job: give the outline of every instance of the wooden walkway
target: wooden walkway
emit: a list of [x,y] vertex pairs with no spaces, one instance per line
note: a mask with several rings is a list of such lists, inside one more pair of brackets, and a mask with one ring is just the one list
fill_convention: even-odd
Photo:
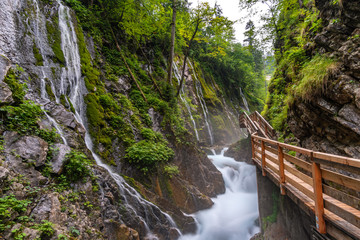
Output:
[[240,115],[240,127],[247,128],[251,135],[252,149],[252,158],[255,164],[261,169],[263,176],[267,176],[279,186],[282,195],[287,195],[293,199],[297,204],[302,206],[311,215],[315,215],[315,219],[317,231],[322,234],[328,234],[337,239],[345,239],[341,232],[344,232],[352,239],[360,239],[360,182],[359,178],[360,170],[360,159],[355,159],[318,152],[276,141],[276,133],[270,125],[257,111],[248,116],[245,112]]

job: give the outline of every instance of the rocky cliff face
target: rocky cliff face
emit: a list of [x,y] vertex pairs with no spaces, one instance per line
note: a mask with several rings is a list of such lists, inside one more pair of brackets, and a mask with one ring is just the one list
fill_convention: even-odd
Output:
[[360,83],[360,67],[359,63],[360,57],[360,5],[359,1],[354,0],[348,1],[335,1],[316,0],[316,6],[320,11],[320,16],[323,26],[322,30],[310,39],[314,43],[305,45],[304,49],[309,57],[313,57],[317,54],[327,55],[337,61],[336,68],[329,72],[323,84],[322,91],[316,91],[314,89],[310,92],[311,100],[306,101],[299,99],[295,99],[288,112],[288,124],[291,131],[299,140],[303,147],[325,152],[353,157],[360,158]]
[[[190,122],[186,126],[193,134],[182,132],[184,141],[174,134],[174,127],[163,120],[166,114],[155,107],[148,107],[146,111],[140,112],[132,98],[131,92],[134,87],[127,75],[109,77],[106,60],[90,36],[85,37],[73,11],[58,1],[17,0],[19,1],[0,1],[0,113],[1,117],[0,202],[5,209],[0,218],[0,238],[15,239],[22,235],[28,239],[42,238],[51,239],[144,239],[154,234],[161,239],[176,239],[179,234],[177,227],[184,232],[194,231],[194,220],[181,212],[190,213],[212,206],[211,198],[225,191],[221,175],[197,146],[194,127],[189,116],[193,118],[202,144],[223,144],[233,142],[241,132],[237,130],[237,112],[239,108],[226,99],[217,85],[201,78],[201,69],[188,65],[185,93],[188,98],[180,104],[182,116]],[[148,176],[124,159],[128,144],[146,139],[141,131],[146,127],[159,133],[175,153],[170,165],[179,171],[163,173],[160,167],[153,175]]]

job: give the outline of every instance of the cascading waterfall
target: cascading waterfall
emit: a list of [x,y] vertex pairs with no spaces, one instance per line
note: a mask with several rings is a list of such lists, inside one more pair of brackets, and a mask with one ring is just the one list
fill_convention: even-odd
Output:
[[259,216],[258,211],[256,177],[255,167],[243,162],[238,162],[231,158],[223,156],[226,148],[217,156],[213,150],[214,155],[208,156],[223,176],[226,188],[225,194],[220,195],[213,199],[214,205],[209,209],[201,211],[195,214],[197,221],[198,229],[196,235],[184,235],[179,240],[217,240],[221,239],[232,240],[248,240],[255,234],[261,230],[255,223]]
[[[185,99],[184,96],[186,95],[184,89],[184,85],[186,84],[183,84],[182,87],[180,94],[179,93],[180,98],[186,107],[188,111],[190,118],[193,124],[195,134],[198,141],[199,141],[199,135],[197,130],[196,123],[192,115],[191,110],[191,109],[188,103]],[[179,85],[180,85],[181,76],[176,64],[173,61],[174,75],[177,80]]]
[[[50,102],[50,99],[47,93],[46,88],[46,79],[48,79],[45,72],[46,72],[45,68],[48,68],[49,64],[49,62],[44,49],[45,43],[44,43],[40,33],[46,28],[41,20],[41,14],[38,2],[39,1],[35,0],[33,1],[35,12],[35,17],[33,33],[35,38],[34,37],[34,42],[39,50],[40,53],[43,59],[43,65],[45,66],[39,66],[39,68],[41,68],[42,77],[41,75],[41,93],[40,93],[42,100],[45,100],[46,102]],[[60,126],[56,121],[54,118],[53,118],[45,111],[43,106],[41,106],[42,109],[45,115],[53,126],[54,126],[56,130],[59,134],[62,139],[64,144],[68,146],[68,144],[63,131]],[[55,90],[54,83],[50,82],[51,88],[54,93]],[[29,21],[27,21],[28,26],[30,30],[33,29],[29,25]]]
[[[73,106],[75,111],[74,117],[79,123],[83,125],[86,130],[85,137],[85,142],[87,147],[91,152],[97,164],[107,170],[118,186],[121,193],[121,200],[128,212],[124,214],[129,218],[129,226],[138,226],[142,232],[146,235],[146,239],[152,240],[159,238],[151,231],[161,228],[169,228],[181,234],[172,218],[166,213],[162,212],[156,205],[142,198],[140,194],[134,189],[119,175],[111,170],[110,167],[103,163],[99,156],[94,152],[93,143],[87,128],[86,109],[83,97],[87,92],[83,78],[81,76],[80,56],[78,47],[76,34],[69,8],[63,5],[61,0],[57,0],[59,7],[58,11],[59,19],[59,29],[61,33],[61,46],[65,59],[66,66],[61,68],[61,78],[57,84],[52,78],[47,79],[45,68],[49,68],[50,64],[44,53],[41,42],[36,43],[44,59],[44,66],[40,67],[43,74],[41,81],[41,98],[48,103],[50,100],[46,90],[46,80],[49,82],[55,97],[57,103],[60,103],[60,96],[64,95],[67,102]],[[40,32],[40,11],[37,0],[33,0],[36,11],[36,21],[34,34],[37,38],[41,38],[36,34]],[[60,134],[65,144],[67,144],[66,140],[62,133],[61,127],[45,112],[46,116],[55,127]],[[55,90],[54,86],[58,86]]]
[[245,97],[241,88],[240,86],[239,88],[240,95],[241,97],[246,111],[247,109],[248,113],[250,111],[249,108],[248,103]]
[[191,67],[193,74],[195,82],[195,85],[200,104],[203,111],[204,118],[205,124],[207,128],[209,134],[211,145],[215,144],[214,143],[214,139],[210,125],[208,119],[208,115],[209,115],[207,106],[205,101],[204,98],[202,89],[201,84],[196,75],[196,73],[192,64],[191,61],[188,61],[188,65]]

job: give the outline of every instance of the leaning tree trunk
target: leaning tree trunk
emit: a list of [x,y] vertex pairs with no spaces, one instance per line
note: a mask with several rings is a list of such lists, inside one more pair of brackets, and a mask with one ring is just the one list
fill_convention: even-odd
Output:
[[172,76],[173,70],[173,60],[174,56],[175,38],[176,20],[176,0],[173,0],[173,11],[171,27],[171,39],[170,50],[170,54],[168,64],[168,75],[167,79],[168,83],[171,83]]

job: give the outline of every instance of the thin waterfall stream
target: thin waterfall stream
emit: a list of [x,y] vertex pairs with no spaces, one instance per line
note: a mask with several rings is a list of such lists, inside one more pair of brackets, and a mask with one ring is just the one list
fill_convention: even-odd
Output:
[[224,179],[226,190],[225,194],[213,198],[214,205],[209,209],[200,211],[194,215],[197,221],[198,231],[193,235],[184,235],[179,240],[217,240],[221,239],[228,240],[248,240],[261,229],[257,226],[256,221],[259,217],[257,200],[257,192],[255,167],[244,162],[236,162],[233,158],[225,157],[224,153],[228,148],[224,148],[218,156],[213,150],[214,155],[208,156],[216,167],[222,174]]
[[200,104],[203,111],[204,118],[205,124],[207,128],[210,139],[210,142],[212,146],[214,143],[214,138],[212,132],[212,130],[209,123],[208,117],[209,113],[208,110],[204,97],[202,89],[201,84],[198,78],[197,78],[195,70],[191,62],[192,61],[188,61],[190,67],[191,67],[195,80],[195,85]]
[[[184,96],[185,96],[185,92],[184,87],[185,84],[183,84],[182,87],[181,92],[179,95],[182,102],[183,102],[186,107],[190,117],[191,122],[192,121],[195,134],[198,141],[199,141],[199,136],[197,128],[196,123],[193,117],[190,106],[189,105]],[[173,62],[174,70],[174,75],[178,82],[178,84],[180,84],[181,76],[178,68],[175,62]]]
[[[60,98],[63,94],[68,104],[74,106],[74,118],[86,129],[85,136],[85,142],[86,146],[90,151],[97,164],[106,170],[114,180],[118,186],[121,193],[122,201],[132,219],[131,224],[139,226],[146,235],[146,239],[151,240],[159,239],[157,235],[152,232],[159,227],[178,232],[179,236],[182,234],[171,217],[166,213],[162,211],[154,204],[146,200],[119,175],[112,170],[108,165],[104,164],[99,156],[95,153],[92,140],[88,130],[86,114],[86,107],[83,96],[87,94],[87,90],[81,72],[80,56],[77,41],[77,37],[71,16],[70,9],[62,4],[61,0],[57,0],[59,7],[58,11],[59,17],[59,27],[61,34],[61,47],[64,54],[65,62],[65,67],[61,67],[61,75],[60,79],[55,79],[47,78],[46,73],[50,65],[43,48],[43,42],[37,41],[40,52],[44,59],[44,66],[39,67],[42,73],[41,82],[41,97],[43,102],[50,102],[50,98],[47,93],[45,85],[49,83],[57,103],[60,103]],[[35,7],[36,22],[34,29],[35,35],[38,39],[42,38],[37,34],[41,31],[40,13],[37,0],[33,0]],[[45,114],[60,135],[65,145],[68,145],[60,125],[46,111]]]

